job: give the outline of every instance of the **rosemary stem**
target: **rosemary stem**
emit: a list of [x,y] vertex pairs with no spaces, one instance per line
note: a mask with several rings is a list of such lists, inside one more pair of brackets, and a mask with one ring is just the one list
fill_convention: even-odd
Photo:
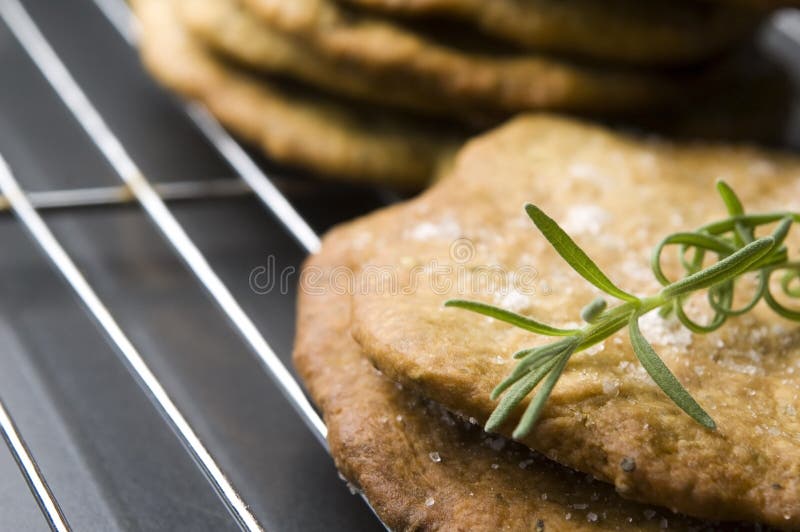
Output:
[[592,323],[588,324],[575,335],[581,337],[581,341],[576,349],[577,353],[603,341],[625,327],[628,323],[631,315],[635,313],[645,314],[655,309],[671,303],[671,299],[660,294],[621,304],[602,313]]

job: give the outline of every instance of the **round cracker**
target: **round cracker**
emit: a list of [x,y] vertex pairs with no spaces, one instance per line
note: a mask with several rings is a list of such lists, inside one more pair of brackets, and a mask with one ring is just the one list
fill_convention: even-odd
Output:
[[420,187],[430,179],[460,141],[457,135],[426,122],[400,117],[379,109],[363,109],[304,88],[269,78],[251,75],[221,61],[191,38],[177,20],[173,0],[135,0],[133,4],[141,25],[141,51],[146,67],[164,84],[182,94],[200,101],[225,125],[245,138],[261,146],[267,155],[281,163],[297,165],[328,175],[333,175],[352,180],[384,183],[407,188]]
[[[468,144],[457,157],[453,173],[403,210],[391,210],[372,218],[370,228],[357,240],[364,249],[362,265],[389,267],[400,287],[365,284],[354,295],[352,332],[365,353],[386,376],[454,410],[484,422],[496,405],[489,393],[515,366],[510,354],[550,340],[462,310],[442,308],[451,297],[484,300],[559,326],[578,322],[581,308],[595,298],[597,293],[564,262],[524,215],[523,204],[533,202],[558,221],[612,279],[634,294],[655,294],[660,288],[647,263],[652,248],[666,233],[693,228],[728,215],[713,186],[717,178],[727,179],[751,211],[782,210],[800,211],[800,158],[740,146],[680,145],[635,139],[577,122],[541,116],[524,116]],[[800,526],[800,328],[762,305],[710,335],[696,335],[655,313],[644,318],[643,331],[678,379],[718,423],[716,432],[701,427],[670,401],[640,366],[623,332],[590,351],[573,356],[547,403],[542,419],[524,443],[565,465],[613,483],[624,497],[663,505],[694,516],[764,522],[789,529]],[[800,245],[800,235],[794,230],[786,246],[794,252]],[[518,418],[515,414],[500,432],[509,436]]]
[[336,280],[357,260],[357,236],[370,225],[370,218],[338,229],[325,237],[321,252],[306,261],[299,299],[294,362],[325,419],[332,454],[342,474],[364,492],[379,516],[393,530],[535,530],[544,531],[635,530],[686,529],[693,525],[701,530],[703,524],[655,507],[645,506],[622,499],[607,485],[560,466],[521,446],[484,433],[480,428],[454,416],[442,408],[399,388],[379,375],[365,359],[349,333],[350,296]]
[[665,101],[684,96],[703,81],[693,76],[676,77],[654,72],[585,65],[541,55],[529,54],[501,55],[487,48],[480,54],[441,44],[423,34],[361,12],[347,10],[332,0],[245,0],[248,6],[267,23],[302,40],[319,55],[348,63],[390,82],[413,87],[435,101],[446,101],[461,108],[507,113],[542,109],[583,112],[612,113],[663,105]]
[[343,62],[320,55],[301,41],[266,24],[243,6],[243,0],[177,0],[178,11],[182,21],[193,35],[214,49],[247,66],[270,73],[284,75],[333,92],[368,102],[432,114],[444,114],[460,117],[467,122],[486,122],[487,118],[467,110],[454,108],[447,102],[435,101],[408,84],[387,83],[380,79]]
[[690,63],[710,58],[731,47],[749,35],[764,15],[751,9],[689,0],[615,0],[600,2],[593,0],[346,0],[348,3],[394,16],[417,18],[452,18],[469,23],[488,34],[532,50],[572,54],[607,61],[621,61],[643,65],[672,65]]

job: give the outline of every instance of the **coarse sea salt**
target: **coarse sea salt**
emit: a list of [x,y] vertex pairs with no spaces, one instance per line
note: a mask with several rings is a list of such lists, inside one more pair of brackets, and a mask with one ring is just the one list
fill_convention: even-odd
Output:
[[568,209],[564,220],[562,224],[563,229],[568,233],[575,234],[581,234],[598,235],[610,218],[610,214],[606,211],[598,206],[594,205],[574,205]]
[[597,167],[591,164],[582,162],[575,162],[569,166],[568,171],[571,176],[580,179],[592,179],[602,177],[602,174],[598,171]]
[[607,380],[602,383],[603,394],[610,396],[615,396],[619,395],[620,383],[616,380]]
[[639,319],[640,329],[643,335],[652,343],[661,346],[670,346],[678,348],[686,348],[691,345],[693,338],[692,332],[675,319],[664,319],[656,312],[651,312]]
[[461,236],[461,228],[455,219],[449,218],[445,218],[435,223],[428,221],[420,223],[406,231],[406,236],[411,239],[419,241],[425,241],[437,239],[454,239]]
[[529,296],[512,287],[504,293],[498,293],[495,299],[498,305],[503,308],[517,312],[524,310],[530,306],[531,302]]

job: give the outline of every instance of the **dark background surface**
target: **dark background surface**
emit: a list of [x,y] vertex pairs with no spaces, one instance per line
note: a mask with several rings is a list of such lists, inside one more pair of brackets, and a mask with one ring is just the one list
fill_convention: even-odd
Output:
[[[0,394],[74,530],[228,530],[237,528],[224,503],[122,363],[114,347],[13,216],[3,212],[0,223]],[[381,526],[361,499],[350,494],[327,455],[220,312],[137,205],[48,211],[45,218],[266,530],[381,530]],[[25,7],[146,176],[153,182],[237,178],[184,114],[179,103],[154,85],[142,70],[134,52],[90,0],[28,0]],[[5,26],[0,22],[0,150],[27,191],[122,184]],[[294,331],[294,287],[287,293],[255,294],[249,287],[249,273],[275,255],[278,267],[299,268],[305,252],[270,213],[253,197],[174,203],[173,211],[288,367]],[[328,184],[259,161],[317,232],[386,203],[383,192]],[[47,525],[6,447],[0,444],[0,530],[47,530]],[[766,42],[785,61],[800,60],[800,49],[786,36],[773,30]],[[786,138],[799,139],[796,128]]]

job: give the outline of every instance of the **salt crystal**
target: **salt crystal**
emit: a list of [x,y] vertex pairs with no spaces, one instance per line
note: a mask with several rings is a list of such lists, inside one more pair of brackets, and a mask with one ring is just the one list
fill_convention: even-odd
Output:
[[748,169],[750,173],[758,176],[762,176],[772,174],[775,172],[775,165],[771,162],[763,159],[759,159],[750,164]]
[[747,357],[752,361],[756,363],[761,363],[762,359],[761,358],[761,354],[759,353],[755,350],[754,349],[750,349],[746,354]]
[[565,519],[567,520],[571,520],[572,515],[570,514],[572,513],[567,512],[565,515]]
[[626,260],[621,265],[622,273],[627,277],[639,282],[650,282],[654,279],[650,268],[645,267],[643,262],[638,260]]
[[401,415],[397,415],[396,417],[396,421],[398,422],[402,422],[403,420],[403,416]]
[[406,235],[413,240],[424,241],[435,239],[454,239],[461,236],[461,229],[458,223],[453,219],[448,218],[435,223],[428,221],[420,223],[407,231]]
[[372,240],[372,234],[368,232],[364,231],[354,236],[351,240],[351,245],[356,249],[362,249],[366,247]]
[[506,441],[503,437],[497,437],[499,438],[492,439],[488,441],[489,447],[495,451],[500,451],[505,447]]
[[573,504],[572,507],[574,509],[580,510],[584,510],[588,508],[588,504],[582,503],[575,503],[577,504]]
[[683,216],[679,213],[677,212],[673,212],[670,216],[670,223],[674,226],[681,226],[684,224],[684,220]]
[[699,366],[694,366],[694,372],[699,376],[703,376],[705,369],[703,366],[701,366],[697,365]]
[[573,177],[584,179],[593,179],[601,176],[596,167],[591,164],[580,162],[575,162],[569,166],[568,171]]
[[525,469],[532,464],[533,464],[534,460],[532,459],[527,459],[527,460],[520,461],[518,465],[520,469]]
[[667,529],[669,525],[668,521],[666,518],[662,518],[660,522],[660,528],[663,529]]
[[432,462],[436,463],[440,463],[442,460],[440,455],[438,452],[434,451],[429,453],[429,457]]
[[426,507],[432,507],[435,503],[435,501],[433,497],[430,497],[426,499],[425,504]]
[[615,380],[613,381],[609,380],[605,380],[602,385],[603,393],[610,396],[616,396],[619,394],[620,382]]
[[456,425],[456,421],[450,413],[446,410],[442,409],[441,415],[441,419],[446,425],[450,426],[454,426]]
[[643,514],[645,518],[649,520],[653,519],[656,515],[656,511],[649,509],[643,511]]
[[593,512],[589,512],[586,517],[588,522],[597,522],[598,518],[598,516],[597,514]]
[[656,312],[651,312],[640,318],[639,322],[640,330],[651,343],[663,346],[672,346],[678,348],[685,349],[691,345],[693,338],[692,332],[681,324],[678,320],[673,318],[668,320],[663,318]]
[[494,463],[492,464],[491,465],[491,469],[495,470],[499,469],[499,464],[495,463]]
[[774,426],[770,427],[769,427],[767,431],[770,435],[777,436],[781,434],[781,433],[780,429]]
[[581,234],[598,235],[610,217],[609,213],[603,209],[595,205],[574,205],[568,209],[564,220],[562,226],[567,233],[576,234]]
[[530,306],[531,302],[528,294],[526,294],[512,287],[505,294],[499,293],[495,299],[500,307],[517,312],[524,310]]
[[548,498],[548,497],[547,493],[542,493],[540,497],[543,500],[547,500]]
[[478,423],[477,419],[473,417],[469,417],[468,419],[469,423],[473,425],[477,425]]
[[620,461],[620,466],[624,472],[633,472],[636,468],[636,463],[634,458],[630,457],[625,457]]

